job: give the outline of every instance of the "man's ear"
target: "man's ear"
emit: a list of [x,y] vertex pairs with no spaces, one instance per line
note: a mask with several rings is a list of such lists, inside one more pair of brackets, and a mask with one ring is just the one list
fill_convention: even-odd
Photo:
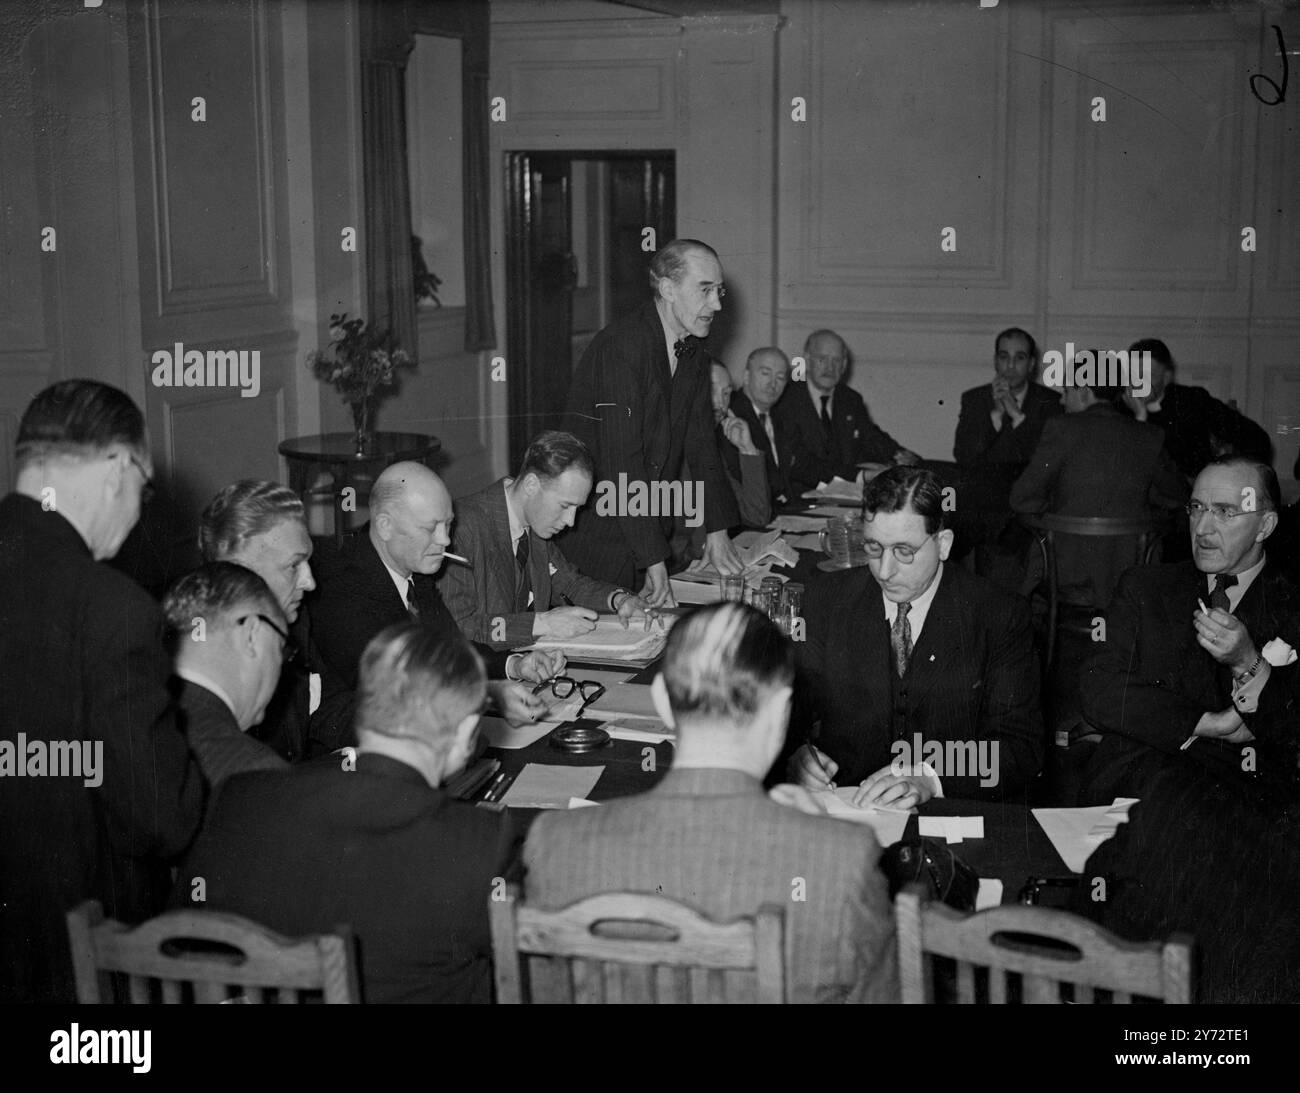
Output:
[[779,754],[787,734],[793,698],[793,689],[789,686],[784,686],[772,692],[762,706],[760,713],[767,721],[773,755]]
[[672,713],[663,674],[659,673],[655,677],[651,685],[651,691],[654,707],[660,718],[669,728],[677,729]]
[[126,471],[130,466],[130,460],[124,452],[119,452],[117,457],[106,460],[106,468],[104,476],[104,487],[106,496],[113,501],[118,500],[124,492],[125,486]]
[[1274,510],[1269,510],[1264,513],[1259,533],[1257,535],[1256,542],[1262,542],[1268,538],[1273,533],[1277,526],[1279,519],[1278,515]]
[[380,513],[372,517],[372,522],[379,537],[382,541],[387,542],[392,536],[392,524],[391,517],[386,513]]
[[939,554],[941,561],[946,561],[952,548],[954,537],[954,533],[952,529],[945,528],[938,533],[937,540]]
[[535,473],[530,471],[521,479],[521,486],[524,494],[530,498],[535,497],[542,487],[538,477]]

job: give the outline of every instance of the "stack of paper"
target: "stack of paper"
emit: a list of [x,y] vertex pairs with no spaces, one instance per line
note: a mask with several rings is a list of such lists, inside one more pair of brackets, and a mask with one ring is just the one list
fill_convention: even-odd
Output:
[[888,846],[902,839],[910,812],[870,807],[860,808],[851,802],[860,787],[856,785],[839,787],[835,790],[816,790],[812,795],[829,815],[854,822],[866,824],[872,827],[881,846]]
[[543,638],[529,648],[541,650],[561,650],[570,658],[622,661],[648,661],[659,655],[666,640],[667,631],[675,620],[675,615],[661,615],[663,626],[654,623],[648,631],[634,622],[625,628],[617,617],[601,616],[592,631],[570,638]]
[[[769,529],[788,534],[795,534],[816,533],[826,528],[826,518],[805,514],[779,514],[769,526]],[[836,510],[838,514],[843,515],[842,510]]]
[[816,489],[807,491],[801,497],[821,501],[840,501],[854,503],[861,503],[863,499],[863,487],[861,481],[849,481],[837,476],[828,483],[820,483]]
[[522,808],[570,808],[570,798],[585,798],[595,786],[604,771],[604,766],[565,766],[528,763],[501,799],[506,806]]
[[1128,822],[1128,812],[1138,799],[1116,798],[1110,806],[1098,806],[1083,808],[1036,808],[1031,811],[1069,869],[1081,874],[1089,856],[1103,843],[1113,836],[1120,823]]

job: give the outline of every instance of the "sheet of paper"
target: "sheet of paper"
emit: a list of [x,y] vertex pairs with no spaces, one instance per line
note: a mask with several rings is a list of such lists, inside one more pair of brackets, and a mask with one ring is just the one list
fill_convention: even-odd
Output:
[[785,541],[796,550],[802,550],[819,551],[821,546],[819,534],[803,534],[797,535],[789,534],[785,536]]
[[853,502],[861,502],[863,498],[863,485],[859,482],[846,480],[836,475],[829,483],[822,483],[814,490],[807,491],[801,496],[806,499],[829,500],[845,500]]
[[1003,882],[999,879],[980,877],[976,899],[975,910],[980,911],[999,906],[1002,902],[1004,890]]
[[680,605],[701,605],[722,602],[722,591],[717,584],[710,582],[700,582],[689,580],[680,580],[676,577],[671,577],[670,584],[675,600]]
[[633,626],[624,628],[619,620],[611,616],[600,616],[593,631],[567,639],[543,638],[529,648],[547,650],[562,650],[568,658],[581,659],[587,654],[606,660],[613,659],[643,660],[653,658],[661,652],[669,629],[676,619],[674,615],[662,615],[663,629],[656,625],[649,631]]
[[[817,517],[804,514],[784,514],[777,516],[769,527],[786,534],[795,533],[815,533],[824,529],[826,525],[825,517]],[[836,514],[841,514],[841,510],[836,509]]]
[[851,515],[857,510],[853,507],[847,506],[825,504],[808,509],[806,515],[812,516],[829,517],[839,517]]
[[603,726],[612,738],[630,741],[636,743],[654,745],[668,741],[675,741],[677,734],[660,720],[640,719],[631,719],[624,721],[608,721]]
[[659,721],[659,716],[654,707],[650,686],[646,684],[622,683],[608,687],[605,694],[587,707],[586,715],[603,721],[611,720],[644,719]]
[[516,778],[502,799],[505,806],[521,808],[568,808],[570,798],[586,798],[599,780],[604,770],[604,766],[565,766],[528,763]]
[[1073,872],[1081,873],[1089,856],[1103,843],[1114,835],[1119,823],[1127,822],[1129,808],[1139,799],[1116,798],[1111,806],[1096,806],[1084,808],[1036,808],[1031,811],[1068,868]]
[[567,807],[571,809],[591,807],[599,806],[599,802],[593,801],[583,798],[572,797],[569,800]]
[[886,810],[871,808],[860,808],[852,804],[852,799],[860,786],[841,786],[834,791],[826,790],[813,791],[813,796],[829,815],[852,822],[865,824],[872,827],[881,846],[889,846],[901,839],[905,830],[909,813],[895,810]]
[[956,817],[936,816],[924,816],[919,818],[919,833],[921,837],[943,838],[949,843],[959,843],[968,838],[984,838],[983,816]]
[[550,721],[527,724],[519,728],[512,727],[502,718],[491,716],[483,716],[480,720],[479,727],[486,738],[489,746],[511,750],[524,748],[544,737],[560,725],[560,721]]

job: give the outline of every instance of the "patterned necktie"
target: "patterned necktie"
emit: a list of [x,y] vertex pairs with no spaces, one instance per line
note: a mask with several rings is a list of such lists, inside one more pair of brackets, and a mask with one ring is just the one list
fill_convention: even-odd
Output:
[[831,419],[828,407],[830,395],[820,395],[821,408],[820,419],[824,431],[829,434],[831,430]]
[[412,620],[419,622],[421,613],[416,601],[413,575],[407,577],[408,578],[405,602],[408,613]]
[[759,421],[764,433],[768,439],[773,461],[775,464],[779,465],[779,459],[774,434],[769,415],[765,412],[759,414]]
[[901,679],[906,674],[912,652],[912,635],[908,615],[911,605],[909,601],[897,604],[897,614],[891,630],[891,642],[897,674]]
[[1217,608],[1229,613],[1229,598],[1227,590],[1238,583],[1237,575],[1219,574],[1215,578],[1215,583],[1209,598],[1209,604],[1212,609]]

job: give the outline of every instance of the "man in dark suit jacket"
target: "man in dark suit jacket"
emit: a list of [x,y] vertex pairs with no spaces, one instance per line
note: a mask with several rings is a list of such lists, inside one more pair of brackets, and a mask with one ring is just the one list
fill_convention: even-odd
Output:
[[[313,750],[318,753],[353,744],[351,729],[360,656],[370,639],[387,626],[412,618],[441,637],[459,636],[459,630],[435,583],[434,576],[441,567],[454,514],[450,496],[439,476],[419,463],[400,462],[387,467],[376,480],[370,498],[371,522],[351,535],[339,553],[325,553],[320,564],[320,586],[311,609],[316,643],[323,661],[322,703],[311,723]],[[508,720],[519,723],[537,719],[546,708],[520,681],[539,683],[558,673],[563,667],[563,654],[510,654],[482,646],[479,650],[487,666],[490,693]]]
[[236,775],[220,786],[209,817],[177,881],[172,904],[243,915],[287,936],[332,932],[338,925],[349,926],[356,943],[363,998],[367,1002],[469,1003],[490,1001],[489,898],[511,862],[513,841],[508,817],[449,799],[437,786],[464,766],[471,752],[486,691],[482,662],[459,634],[444,635],[408,622],[385,629],[369,643],[361,660],[357,755],[337,762],[308,763],[286,771]]
[[1191,761],[1218,777],[1289,786],[1297,773],[1296,668],[1270,664],[1263,656],[1265,648],[1300,647],[1300,588],[1265,556],[1265,541],[1277,525],[1277,477],[1269,466],[1236,456],[1208,464],[1195,481],[1189,506],[1193,561],[1131,569],[1125,574],[1106,618],[1105,639],[1081,671],[1082,710],[1086,720],[1104,735],[1090,763],[1083,795],[1090,802],[1108,802],[1116,795],[1140,797],[1157,772],[1172,765]]
[[[525,847],[527,901],[553,909],[598,893],[630,891],[660,895],[687,903],[718,922],[752,914],[766,902],[784,908],[788,1002],[889,1002],[898,1000],[893,917],[874,833],[868,828],[802,812],[780,800],[807,798],[794,787],[778,787],[769,798],[761,780],[783,745],[794,671],[791,645],[765,617],[741,604],[721,604],[701,609],[676,624],[669,638],[662,672],[653,683],[656,709],[679,732],[673,767],[653,791],[588,809],[542,815],[533,825]],[[545,969],[535,966],[532,981],[535,998],[545,990]],[[806,899],[791,898],[792,879],[804,879]]]
[[442,592],[449,611],[464,634],[472,640],[518,647],[542,637],[568,638],[591,631],[600,612],[615,612],[625,623],[654,609],[629,590],[584,576],[566,558],[552,537],[572,525],[577,513],[587,501],[593,482],[593,465],[586,447],[570,433],[547,431],[529,445],[517,478],[499,480],[480,492],[457,499],[453,548],[471,561],[469,566],[452,565],[441,576]]
[[287,763],[270,748],[249,734],[249,729],[261,721],[282,677],[282,667],[290,646],[287,623],[280,604],[257,573],[230,562],[208,562],[175,581],[164,597],[163,607],[173,636],[175,670],[181,726],[208,782],[213,786],[231,775],[249,770],[283,769]]
[[930,470],[896,467],[881,473],[866,486],[868,568],[843,572],[811,585],[805,602],[806,641],[798,648],[807,689],[798,727],[806,741],[791,759],[791,779],[813,788],[861,782],[858,803],[907,808],[936,796],[1004,798],[1021,791],[1040,769],[1043,748],[1038,666],[1033,647],[1028,604],[957,566],[945,564],[954,535],[942,526],[943,500],[940,482]]
[[[99,899],[110,917],[137,923],[160,910],[169,881],[167,864],[184,850],[198,827],[204,803],[204,782],[177,729],[166,689],[170,670],[159,607],[139,586],[103,562],[115,555],[138,519],[152,472],[141,413],[124,393],[98,382],[70,379],[38,393],[22,418],[16,446],[17,486],[0,505],[0,766],[0,1001],[75,1001],[64,913],[86,899]],[[53,774],[59,742],[65,765],[56,776],[19,776],[35,773]]]
[[1138,420],[1157,425],[1164,431],[1167,450],[1182,473],[1191,480],[1211,459],[1224,454],[1241,454],[1270,465],[1273,459],[1272,445],[1266,432],[1256,423],[1213,397],[1204,388],[1177,384],[1175,376],[1175,362],[1166,344],[1158,339],[1141,339],[1130,346],[1130,352],[1150,353],[1151,369],[1149,394],[1142,396],[1130,391],[1128,401]]
[[[1049,418],[1031,461],[1012,487],[1009,503],[1014,512],[1071,516],[1145,519],[1183,507],[1188,497],[1187,484],[1165,451],[1163,436],[1158,428],[1135,421],[1116,407],[1121,388],[1076,386],[1065,389],[1066,414]],[[1122,571],[1139,562],[1136,537],[1102,539],[1060,534],[1055,537],[1058,588],[1063,601],[1105,608]]]
[[785,354],[777,347],[764,347],[753,351],[747,360],[742,388],[731,395],[730,408],[735,416],[747,424],[753,444],[765,457],[769,491],[774,504],[792,500],[796,496],[790,483],[790,477],[795,451],[783,423],[774,411],[788,383],[790,364]]
[[[644,572],[645,585],[639,591],[652,606],[673,605],[667,569],[675,517],[685,513],[659,511],[656,503],[645,516],[624,492],[639,488],[663,497],[671,483],[691,491],[693,503],[702,507],[707,559],[723,573],[740,573],[744,567],[726,532],[740,520],[716,441],[710,406],[709,357],[696,342],[707,335],[724,293],[721,265],[714,250],[696,240],[675,240],[656,253],[649,268],[655,299],[599,332],[580,360],[567,397],[570,430],[588,445],[596,465],[598,503],[583,510],[561,544],[568,558],[587,576],[633,589]],[[612,510],[600,501],[607,488],[617,493]],[[689,462],[694,482],[681,483],[683,461]]]
[[199,547],[205,562],[226,561],[244,566],[259,575],[278,600],[291,629],[293,653],[286,663],[263,720],[251,730],[254,739],[262,741],[289,762],[298,762],[307,755],[313,687],[319,702],[321,667],[312,637],[309,615],[304,608],[304,597],[316,587],[310,563],[314,548],[299,495],[278,483],[262,480],[242,480],[225,487],[214,496],[200,517]]
[[790,438],[792,455],[789,472],[790,486],[798,494],[836,476],[852,481],[857,478],[861,462],[915,464],[920,457],[906,449],[873,422],[861,395],[843,382],[850,357],[846,342],[832,330],[818,330],[809,335],[804,348],[808,380],[790,383],[775,410],[783,430]]

